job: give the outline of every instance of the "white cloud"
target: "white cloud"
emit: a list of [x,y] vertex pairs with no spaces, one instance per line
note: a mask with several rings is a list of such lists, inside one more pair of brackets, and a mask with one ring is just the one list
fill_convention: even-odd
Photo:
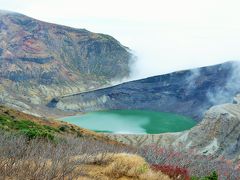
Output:
[[136,77],[142,77],[160,74],[171,71],[193,67],[213,64],[229,60],[240,60],[240,20],[239,22],[240,13],[239,9],[240,5],[240,0],[147,0],[74,0],[15,0],[0,0],[1,9],[5,9],[20,12],[35,18],[43,20],[91,30],[92,31],[106,33],[114,36],[124,44],[137,52],[139,59],[136,65],[136,72],[140,72]]

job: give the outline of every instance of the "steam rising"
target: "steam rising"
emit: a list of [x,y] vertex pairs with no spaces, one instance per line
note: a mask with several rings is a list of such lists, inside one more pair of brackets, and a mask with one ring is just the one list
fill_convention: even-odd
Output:
[[[236,62],[231,62],[225,63],[222,65],[226,67],[220,67],[228,69],[229,73],[231,75],[227,76],[226,74],[226,80],[224,79],[226,82],[224,86],[215,88],[217,87],[209,88],[212,89],[207,92],[207,97],[209,101],[210,102],[214,105],[219,104],[230,103],[232,102],[235,95],[239,93],[240,93],[240,62],[234,61]],[[200,72],[200,69],[192,69],[191,72],[192,75],[187,78],[186,80],[188,83],[188,90],[194,90],[195,88],[195,84],[197,79],[201,79],[203,78]],[[222,73],[222,71],[219,71],[219,73]],[[227,67],[227,66],[231,66],[228,68]]]
[[[210,101],[214,104],[217,104],[230,103],[233,99],[236,94],[240,93],[240,63],[238,62],[234,62],[232,65],[232,73],[230,77],[229,77],[225,86],[218,89],[213,92],[208,92],[208,96]],[[228,100],[232,99],[231,100],[231,101]]]

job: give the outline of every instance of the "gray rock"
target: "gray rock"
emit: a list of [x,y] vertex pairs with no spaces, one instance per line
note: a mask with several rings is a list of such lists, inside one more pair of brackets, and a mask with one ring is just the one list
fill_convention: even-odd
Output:
[[232,101],[232,97],[240,90],[239,78],[236,79],[234,75],[235,69],[239,64],[234,62],[229,62],[222,64],[190,70],[176,72],[164,75],[157,76],[135,81],[125,83],[115,86],[84,93],[76,94],[68,96],[59,97],[57,101],[54,98],[48,105],[53,108],[57,108],[68,112],[85,111],[91,111],[115,109],[140,109],[175,113],[191,117],[196,120],[201,120],[205,111],[209,108],[214,105],[230,102]]

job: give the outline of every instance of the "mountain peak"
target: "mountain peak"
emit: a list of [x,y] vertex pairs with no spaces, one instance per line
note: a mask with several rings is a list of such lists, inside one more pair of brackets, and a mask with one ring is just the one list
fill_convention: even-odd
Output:
[[[0,23],[0,87],[1,91],[0,100],[6,103],[14,104],[21,107],[30,107],[26,104],[40,104],[46,101],[48,98],[66,94],[80,92],[108,85],[113,80],[117,80],[129,76],[130,71],[129,67],[131,58],[131,55],[127,49],[111,36],[91,32],[84,29],[79,29],[48,23],[17,13],[1,10]],[[24,104],[18,103],[15,99],[24,99]]]

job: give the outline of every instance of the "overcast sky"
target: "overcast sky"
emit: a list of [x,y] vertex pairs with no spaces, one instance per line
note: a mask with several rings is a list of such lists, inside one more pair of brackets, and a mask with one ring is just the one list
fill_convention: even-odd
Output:
[[41,20],[70,26],[80,28],[85,28],[94,32],[99,32],[112,35],[124,45],[132,49],[138,57],[134,70],[134,77],[137,78],[161,74],[177,70],[213,64],[231,60],[240,60],[240,0],[0,0],[0,9],[15,11]]

